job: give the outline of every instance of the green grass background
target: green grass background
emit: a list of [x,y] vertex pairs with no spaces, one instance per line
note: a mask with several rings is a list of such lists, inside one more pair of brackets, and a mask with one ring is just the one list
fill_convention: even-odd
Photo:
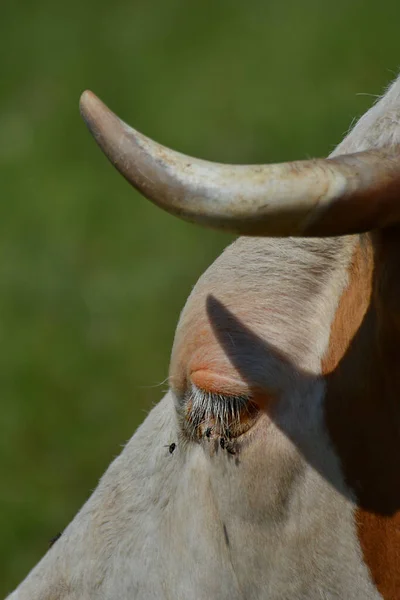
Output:
[[400,0],[303,0],[133,0],[129,2],[102,0],[58,1],[2,0],[0,7],[0,471],[0,597],[12,589],[47,550],[47,540],[65,527],[96,485],[99,477],[163,392],[172,340],[179,312],[193,283],[231,238],[174,220],[143,199],[113,170],[93,142],[78,114],[78,98],[84,88],[91,88],[128,122],[161,142],[189,154],[225,162],[265,162],[326,155],[341,138],[354,117],[362,113],[382,91],[400,67]]

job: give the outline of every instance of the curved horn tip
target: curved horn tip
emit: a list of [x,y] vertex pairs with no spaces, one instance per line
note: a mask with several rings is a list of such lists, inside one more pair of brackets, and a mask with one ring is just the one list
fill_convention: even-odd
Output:
[[79,107],[81,111],[85,109],[92,102],[94,98],[96,98],[95,94],[91,91],[90,90],[86,90],[84,91],[83,91],[80,97],[79,103]]
[[81,95],[79,105],[80,112],[85,121],[92,116],[94,112],[95,112],[101,107],[103,103],[101,101],[93,92],[89,90],[85,90]]

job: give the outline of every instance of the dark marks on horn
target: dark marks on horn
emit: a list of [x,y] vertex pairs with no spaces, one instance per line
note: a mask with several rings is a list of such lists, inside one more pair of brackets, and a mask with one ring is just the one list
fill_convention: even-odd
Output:
[[227,524],[223,523],[223,527],[224,539],[227,547],[231,546],[230,545],[230,541],[226,525]]

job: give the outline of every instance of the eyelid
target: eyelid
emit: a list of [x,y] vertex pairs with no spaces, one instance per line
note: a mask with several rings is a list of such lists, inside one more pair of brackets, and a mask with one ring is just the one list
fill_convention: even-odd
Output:
[[259,409],[264,410],[271,406],[275,401],[277,397],[277,392],[273,390],[243,382],[242,380],[232,377],[204,368],[192,371],[190,378],[191,385],[205,393],[213,393],[224,398],[247,398],[247,401]]
[[251,401],[251,395],[236,394],[236,395],[222,393],[220,392],[213,392],[202,389],[193,384],[192,385],[185,395],[185,400],[197,400],[205,405],[219,403],[230,403],[244,406]]
[[235,378],[212,371],[208,369],[197,369],[191,372],[190,377],[191,383],[197,388],[205,391],[203,392],[213,393],[227,397],[251,397],[251,387],[239,379]]

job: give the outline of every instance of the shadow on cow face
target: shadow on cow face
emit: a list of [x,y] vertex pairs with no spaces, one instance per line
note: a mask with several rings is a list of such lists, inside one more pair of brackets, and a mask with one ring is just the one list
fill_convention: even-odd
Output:
[[[374,309],[370,307],[340,361],[333,370],[320,377],[299,371],[272,346],[250,329],[217,299],[210,295],[207,300],[207,313],[214,332],[225,354],[242,378],[251,388],[254,384],[255,373],[265,365],[271,365],[271,360],[280,365],[282,377],[278,378],[278,387],[275,391],[277,401],[265,405],[263,409],[271,420],[297,448],[307,462],[327,481],[350,499],[354,499],[352,492],[357,496],[357,504],[362,509],[384,517],[391,517],[400,509],[400,484],[397,451],[399,444],[399,432],[390,410],[390,403],[385,401],[388,390],[380,364],[376,343],[376,317]],[[318,446],[313,444],[313,437],[321,435],[320,426],[339,458],[346,485],[339,483]],[[316,401],[321,402],[321,421],[309,418],[316,407],[307,406],[308,399],[316,400],[308,391],[322,382],[324,391]],[[290,391],[295,387],[304,391],[292,404]],[[286,394],[282,384],[284,380],[290,392]],[[272,381],[271,387],[276,386],[276,381]],[[240,353],[236,350],[240,343]]]

